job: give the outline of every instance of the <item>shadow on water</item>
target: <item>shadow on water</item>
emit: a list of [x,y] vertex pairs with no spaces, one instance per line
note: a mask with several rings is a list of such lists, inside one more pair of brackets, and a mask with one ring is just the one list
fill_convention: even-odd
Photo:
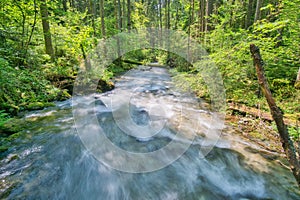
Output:
[[[186,199],[267,199],[300,199],[296,184],[290,172],[272,161],[264,159],[257,153],[243,153],[229,145],[216,145],[203,159],[201,143],[197,142],[201,137],[196,137],[187,151],[177,160],[170,165],[160,170],[148,173],[126,173],[115,170],[104,165],[95,158],[83,145],[75,129],[72,112],[72,100],[62,102],[58,102],[56,107],[29,113],[22,119],[32,123],[31,127],[21,133],[21,139],[14,139],[8,151],[3,153],[4,157],[0,164],[0,190],[2,199],[114,199],[119,200],[134,199],[161,199],[165,200]],[[176,133],[176,123],[171,123],[163,128],[160,133],[147,140],[142,139],[123,133],[114,120],[111,108],[100,99],[107,94],[89,97],[73,97],[77,98],[83,98],[81,109],[88,109],[91,102],[97,110],[91,114],[96,114],[100,125],[105,129],[106,136],[117,146],[127,151],[136,152],[152,152],[168,144]],[[176,93],[168,89],[166,85],[156,83],[142,88],[138,87],[138,91],[146,94],[134,99],[130,104],[130,115],[135,123],[141,125],[148,125],[153,117],[145,105],[152,103],[145,100],[151,94],[158,94],[167,98],[170,104],[176,97]],[[119,88],[130,86],[137,88],[134,82],[123,80],[131,76],[119,80]],[[153,78],[153,74],[142,74],[137,70],[132,72],[134,76],[140,76],[144,79]],[[169,80],[166,72],[158,70],[159,74],[163,81]],[[182,125],[187,126],[188,122]]]

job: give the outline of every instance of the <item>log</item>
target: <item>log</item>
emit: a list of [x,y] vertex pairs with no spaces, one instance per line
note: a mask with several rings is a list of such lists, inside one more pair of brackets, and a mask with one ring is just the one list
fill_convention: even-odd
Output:
[[167,67],[167,66],[162,64],[156,63],[150,63],[148,64],[147,65],[147,66],[154,67],[168,68]]
[[[272,115],[269,113],[259,109],[247,106],[243,104],[233,102],[229,102],[228,105],[228,109],[234,111],[236,111],[243,114],[247,114],[257,118],[259,118],[270,122],[273,121]],[[297,126],[297,120],[293,120],[286,117],[283,118],[285,124],[291,126]]]
[[143,63],[141,62],[129,60],[120,60],[125,63],[139,65],[143,65]]
[[271,114],[276,124],[280,137],[281,143],[288,160],[290,167],[297,182],[299,187],[300,187],[300,164],[298,159],[297,158],[295,149],[294,145],[289,136],[288,130],[286,125],[284,122],[283,118],[283,114],[281,110],[276,104],[275,100],[273,97],[264,74],[264,70],[263,65],[264,63],[260,54],[260,51],[258,47],[251,43],[250,47],[250,51],[253,58],[253,62],[256,69],[258,80],[258,82],[267,101],[270,108]]

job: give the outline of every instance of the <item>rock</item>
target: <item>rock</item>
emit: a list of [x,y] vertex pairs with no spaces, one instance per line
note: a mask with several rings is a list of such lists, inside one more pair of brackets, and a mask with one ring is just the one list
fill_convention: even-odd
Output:
[[19,156],[16,154],[9,154],[6,160],[4,161],[7,163],[8,163],[14,160],[19,159]]
[[42,102],[32,102],[25,106],[26,108],[26,110],[39,110],[44,108],[47,107],[55,106],[55,105],[54,103]]
[[106,106],[103,102],[102,100],[98,99],[96,99],[95,102],[95,106],[105,106],[106,108]]
[[25,120],[17,119],[18,118],[13,118],[11,119],[4,124],[4,125],[0,127],[0,134],[3,135],[11,135],[15,133],[19,132],[24,129],[24,128],[27,124]]
[[97,90],[101,91],[99,92],[104,92],[109,91],[115,88],[114,83],[110,81],[106,81],[101,79],[98,81]]

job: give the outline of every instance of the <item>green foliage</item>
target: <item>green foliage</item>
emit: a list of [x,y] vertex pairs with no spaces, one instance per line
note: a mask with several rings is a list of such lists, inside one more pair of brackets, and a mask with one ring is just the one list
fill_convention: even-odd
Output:
[[[171,28],[189,32],[191,36],[203,42],[212,59],[221,71],[228,99],[245,103],[251,106],[259,104],[266,109],[266,103],[259,94],[255,71],[249,51],[249,44],[254,43],[260,47],[265,64],[265,69],[271,89],[280,105],[286,113],[298,112],[299,107],[295,101],[299,99],[299,91],[293,87],[297,72],[300,66],[300,53],[299,0],[282,0],[275,3],[266,1],[261,9],[263,18],[245,29],[245,18],[247,18],[247,1],[214,1],[214,12],[210,17],[210,25],[214,28],[206,33],[199,33],[200,19],[199,1],[195,1],[193,7],[191,1],[175,0],[170,2],[170,8]],[[1,86],[0,103],[1,109],[11,112],[33,107],[38,108],[37,104],[57,99],[60,95],[67,96],[66,91],[55,87],[65,80],[74,80],[80,67],[84,57],[90,54],[103,34],[101,30],[101,20],[97,1],[79,1],[72,5],[67,4],[67,12],[63,7],[61,1],[47,1],[52,38],[55,54],[55,62],[51,62],[50,56],[45,54],[43,32],[39,10],[39,1],[18,1],[8,0],[1,3],[0,18],[0,64]],[[158,61],[162,64],[166,64],[184,74],[177,74],[183,82],[185,79],[199,96],[207,96],[205,84],[195,68],[179,56],[159,50],[144,49],[127,53],[121,58],[146,63]],[[165,27],[167,22],[166,5],[162,0],[162,7],[159,11],[158,1],[136,1],[131,4],[131,18],[132,28],[157,27]],[[118,18],[115,14],[116,5],[113,0],[105,1],[105,20],[106,38],[125,30],[126,30],[127,19],[126,12],[122,13],[122,29],[117,30],[116,25]],[[105,69],[99,69],[97,73],[90,72],[94,75],[93,79],[100,79],[108,81],[114,76],[134,67],[134,65],[121,63],[117,60]],[[92,11],[88,2],[93,2],[95,11],[91,14]],[[121,10],[126,11],[127,5]]]
[[294,141],[299,141],[300,137],[300,127],[288,127],[288,130],[289,134]]
[[299,54],[299,45],[299,17],[295,8],[292,8],[298,0],[291,1],[282,1],[280,5],[275,6],[270,4],[261,10],[269,10],[267,17],[259,21],[247,30],[235,24],[242,24],[238,21],[244,16],[244,12],[242,8],[238,3],[234,5],[226,4],[221,5],[218,9],[218,15],[213,15],[212,18],[214,22],[214,29],[207,36],[207,41],[206,45],[210,52],[210,56],[219,68],[223,76],[224,84],[226,88],[227,98],[238,102],[242,102],[251,106],[257,106],[259,103],[265,110],[267,107],[266,102],[259,99],[261,97],[255,71],[249,51],[249,44],[254,43],[260,47],[261,53],[264,60],[265,71],[272,91],[276,98],[281,104],[284,110],[289,113],[293,112],[288,106],[296,107],[290,102],[294,102],[298,92],[293,85],[300,65]]
[[134,10],[132,14],[132,21],[134,25],[135,28],[144,28],[148,27],[146,26],[149,22],[149,19],[146,15],[146,11],[145,13],[146,7],[142,2],[134,2],[135,9]]
[[57,96],[60,91],[50,84],[47,80],[43,78],[43,74],[38,70],[32,71],[28,69],[24,69],[12,68],[6,60],[0,57],[0,64],[1,68],[0,73],[0,85],[1,89],[0,98],[0,104],[2,108],[11,113],[15,113],[19,111],[27,108],[31,102],[45,102],[54,100]]
[[9,114],[7,114],[4,110],[0,110],[0,130],[2,126],[3,128],[3,126],[10,118],[9,119]]

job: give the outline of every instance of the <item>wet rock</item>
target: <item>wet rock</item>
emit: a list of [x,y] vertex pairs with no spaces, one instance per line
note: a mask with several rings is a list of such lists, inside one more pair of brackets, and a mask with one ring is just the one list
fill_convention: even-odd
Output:
[[133,104],[130,108],[130,113],[133,120],[137,125],[147,125],[149,123],[150,119],[149,113],[143,108],[139,108],[134,105]]
[[10,154],[6,157],[8,158],[4,161],[7,163],[8,163],[14,160],[19,159],[19,156],[16,154]]
[[105,106],[106,108],[106,106],[103,102],[102,100],[98,99],[96,99],[95,102],[95,106]]

